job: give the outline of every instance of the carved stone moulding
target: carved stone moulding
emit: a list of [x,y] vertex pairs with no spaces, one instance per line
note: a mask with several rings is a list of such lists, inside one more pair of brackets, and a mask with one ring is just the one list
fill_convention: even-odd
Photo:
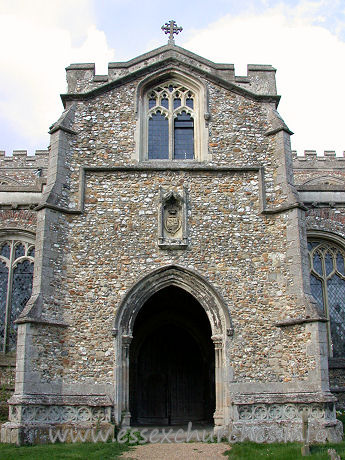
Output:
[[236,405],[234,408],[234,420],[230,425],[230,434],[233,441],[251,441],[260,443],[265,442],[303,442],[302,431],[302,414],[307,412],[309,429],[309,440],[312,442],[340,442],[343,436],[342,425],[340,421],[336,420],[334,402],[327,402],[325,403],[289,403],[281,404],[277,403],[267,404],[263,403]]
[[334,402],[324,403],[305,404],[301,403],[273,404],[251,404],[253,405],[246,404],[237,406],[237,418],[235,415],[235,419],[241,421],[248,421],[277,420],[282,421],[301,420],[303,412],[306,411],[309,419],[312,420],[335,420],[335,411]]
[[107,423],[111,422],[111,415],[112,407],[75,406],[49,405],[10,405],[9,420],[14,423],[37,424],[45,423],[52,424],[77,423]]
[[[232,442],[241,442],[250,441],[258,443],[272,443],[277,442],[281,443],[292,442],[303,442],[303,429],[301,421],[260,421],[243,423],[235,422],[230,425],[230,430],[229,437]],[[309,441],[318,443],[333,442],[341,442],[343,435],[343,429],[341,421],[336,421],[331,424],[321,423],[317,421],[313,421],[309,423]]]
[[[71,431],[79,430],[85,436],[90,434],[90,429],[96,428],[105,433],[112,429],[112,406],[104,406],[72,405],[17,404],[10,404],[9,421],[1,425],[1,432],[0,441],[6,443],[13,443],[19,445],[28,444],[47,443],[51,442],[51,429],[60,430],[67,430],[67,436]],[[71,433],[70,438],[66,438],[66,442],[74,442]]]

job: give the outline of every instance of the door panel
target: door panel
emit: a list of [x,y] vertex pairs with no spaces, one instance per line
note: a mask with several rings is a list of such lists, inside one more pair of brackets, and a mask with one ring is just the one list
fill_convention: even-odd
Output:
[[139,423],[148,424],[175,424],[193,421],[202,421],[205,416],[205,408],[204,399],[207,386],[205,381],[207,377],[207,371],[203,362],[200,349],[190,334],[183,329],[169,324],[148,337],[143,344],[138,355],[137,370],[137,414]]

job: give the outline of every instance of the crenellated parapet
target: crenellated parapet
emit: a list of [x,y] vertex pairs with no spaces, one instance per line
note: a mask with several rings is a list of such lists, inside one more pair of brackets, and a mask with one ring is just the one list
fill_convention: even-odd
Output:
[[6,152],[0,150],[0,169],[4,168],[19,167],[46,167],[48,166],[49,150],[36,150],[34,155],[29,155],[27,150],[14,150],[11,155],[6,155]]
[[313,207],[319,206],[326,207],[343,207],[345,202],[345,162],[344,151],[342,156],[336,156],[336,151],[325,151],[323,155],[318,156],[316,150],[305,150],[303,156],[297,156],[296,151],[292,151],[294,175],[294,180],[301,201],[308,206],[312,204]]
[[345,151],[341,152],[338,156],[334,150],[326,150],[320,155],[319,156],[316,150],[304,150],[303,154],[299,155],[296,150],[292,150],[292,156],[294,161],[307,162],[314,161],[321,162],[329,160],[344,161],[345,159]]
[[193,70],[201,77],[207,76],[218,83],[229,84],[244,94],[259,96],[270,96],[279,100],[277,96],[275,75],[276,69],[269,65],[261,65],[247,64],[247,76],[236,76],[234,64],[215,63],[199,56],[181,47],[174,45],[167,45],[125,62],[109,62],[107,75],[95,75],[95,63],[72,64],[66,68],[68,91],[67,95],[62,95],[63,101],[69,100],[69,95],[81,96],[86,94],[90,97],[97,93],[135,79],[139,76],[143,76],[149,73],[159,73],[161,69],[170,66],[170,68],[178,67],[182,72],[189,73]]
[[15,150],[12,155],[5,155],[5,151],[0,151],[0,192],[4,193],[7,192],[12,197],[1,196],[1,203],[6,205],[9,201],[14,201],[14,196],[15,192],[20,192],[21,202],[25,202],[24,192],[31,192],[36,194],[42,192],[43,187],[46,182],[49,154],[49,150],[36,150],[35,155],[28,155],[28,152],[24,150]]
[[314,150],[305,150],[303,155],[297,155],[297,153],[295,150],[292,151],[293,165],[294,170],[309,169],[313,169],[321,171],[328,170],[333,170],[345,169],[345,152],[342,152],[341,156],[337,156],[335,151],[324,151],[322,155],[317,155],[317,152]]

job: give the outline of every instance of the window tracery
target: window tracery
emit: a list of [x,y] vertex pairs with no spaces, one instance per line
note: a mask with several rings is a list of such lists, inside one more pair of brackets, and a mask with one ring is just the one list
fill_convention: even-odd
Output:
[[329,320],[328,326],[329,330],[329,355],[335,357],[345,357],[345,251],[342,247],[331,241],[313,238],[308,240],[308,245],[310,265],[310,276],[311,292]]
[[7,237],[0,240],[0,349],[5,352],[14,350],[16,346],[17,330],[17,326],[13,323],[18,317],[31,295],[32,287],[34,258],[35,256],[35,248],[32,239],[21,237]]
[[194,111],[195,101],[195,93],[184,85],[174,82],[168,82],[164,84],[157,86],[146,93],[148,132],[148,159],[194,159],[195,155],[194,134],[194,123],[195,115]]

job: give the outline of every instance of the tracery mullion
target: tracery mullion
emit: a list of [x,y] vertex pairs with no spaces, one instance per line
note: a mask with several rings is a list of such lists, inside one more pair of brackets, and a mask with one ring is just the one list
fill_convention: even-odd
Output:
[[174,158],[174,141],[173,137],[174,129],[174,124],[173,103],[173,98],[172,93],[169,92],[168,95],[169,107],[168,112],[169,110],[169,160],[173,160]]
[[[313,251],[309,253],[310,261],[310,274],[315,278],[321,283],[322,295],[321,301],[322,301],[322,308],[327,318],[327,313],[325,304],[324,295],[324,289],[325,291],[324,282],[324,277],[322,272],[321,274],[315,269],[313,260],[315,252],[320,255],[321,265],[321,272],[323,271],[322,262],[322,255],[319,251],[315,250],[313,250]],[[316,297],[314,298],[318,301]],[[321,307],[321,302],[320,304]]]
[[169,114],[169,159],[172,160],[174,159],[174,115],[173,111],[170,111]]
[[[323,250],[321,254],[322,272],[322,286],[324,298],[325,311],[327,320],[327,329],[329,356],[333,358],[333,350],[331,334],[330,315],[328,299],[327,278],[328,280],[326,269],[325,255],[325,251]],[[330,276],[331,278],[331,273]]]
[[24,253],[15,259],[13,267],[13,281],[10,317],[10,329],[8,337],[8,350],[15,349],[17,337],[17,329],[15,325],[15,322],[25,306],[31,295],[32,289],[33,265],[33,261],[28,255],[28,247],[27,243],[21,243],[24,248]]
[[15,242],[13,239],[10,243],[9,269],[8,273],[7,296],[6,303],[4,332],[3,351],[4,352],[8,351],[7,350],[9,333],[10,323],[11,312],[10,312],[12,297],[13,270],[14,257],[15,249]]
[[336,256],[338,251],[336,247],[328,247],[325,257],[325,266],[327,262],[326,257],[329,253],[331,256],[333,266],[329,276],[326,272],[327,304],[330,320],[329,324],[332,343],[332,352],[331,356],[335,357],[343,356],[344,347],[343,345],[344,329],[342,325],[343,319],[339,317],[341,306],[337,302],[338,291],[341,287],[336,280],[343,280],[343,277],[339,275]]

